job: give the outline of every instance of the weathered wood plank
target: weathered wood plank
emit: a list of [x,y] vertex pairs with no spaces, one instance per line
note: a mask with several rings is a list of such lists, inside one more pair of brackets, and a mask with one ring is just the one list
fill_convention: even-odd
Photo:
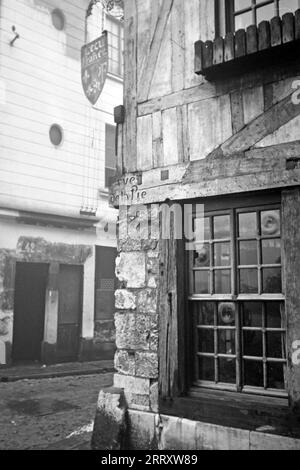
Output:
[[235,57],[238,58],[243,56],[246,55],[246,34],[245,30],[241,29],[235,32]]
[[264,93],[264,111],[266,111],[270,109],[274,103],[274,89],[273,84],[266,84],[268,85],[264,85],[264,90],[263,95]]
[[172,68],[171,73],[172,87],[172,91],[175,92],[184,89],[185,63],[185,33],[184,29],[185,19],[185,11],[184,6],[182,0],[174,0],[174,2],[171,14],[171,31],[172,53]]
[[152,117],[153,137],[153,163],[154,167],[162,167],[163,165],[163,158],[162,135],[162,119],[161,112],[159,111],[154,113],[153,113]]
[[224,40],[224,58],[225,62],[230,61],[234,59],[234,34],[232,33],[227,33]]
[[145,170],[149,169],[153,167],[152,148],[153,147],[152,136],[152,115],[140,117],[137,120],[137,170]]
[[251,54],[257,52],[258,50],[258,38],[257,29],[256,25],[251,25],[247,28],[246,33],[246,50],[247,54]]
[[259,24],[258,29],[258,48],[260,51],[263,50],[270,48],[271,44],[271,38],[270,23],[267,21],[263,21]]
[[213,64],[216,65],[224,62],[224,43],[223,38],[219,37],[214,40],[213,47]]
[[295,37],[296,39],[300,39],[300,9],[298,9],[295,13]]
[[204,68],[207,68],[212,66],[213,64],[213,42],[211,41],[207,41],[204,43],[203,54],[203,64]]
[[263,86],[256,86],[254,87],[248,88],[243,91],[243,97],[244,117],[244,121],[246,125],[255,118],[260,115],[264,112],[264,105]]
[[282,39],[283,43],[287,43],[293,41],[295,38],[295,26],[294,17],[293,13],[287,13],[283,15],[282,20]]
[[288,360],[287,376],[288,388],[292,405],[300,411],[300,367],[292,361],[293,354],[299,349],[300,329],[300,318],[299,314],[300,306],[300,299],[298,294],[300,290],[300,239],[299,235],[300,231],[300,187],[284,191],[282,192],[282,228],[283,232],[282,237],[283,242],[284,264],[284,289],[286,298],[285,307],[285,311],[287,322],[287,347],[289,362]]
[[162,129],[163,139],[163,144],[164,162],[168,162],[168,164],[175,164],[179,162],[178,155],[178,138],[177,115],[177,108],[175,107],[170,109],[169,109],[162,112],[162,123],[163,131]]
[[232,126],[233,134],[235,134],[241,130],[244,126],[245,125],[244,120],[244,116],[243,101],[242,92],[240,91],[236,91],[238,92],[231,93],[230,98],[231,102],[231,106]]
[[[208,39],[208,36],[203,33],[200,28],[201,17],[200,10],[200,2],[190,2],[184,1],[182,3],[184,7],[184,16],[185,20],[184,25],[185,47],[185,59],[184,82],[184,88],[188,89],[189,88],[195,86],[203,81],[203,77],[195,74],[193,70],[194,68],[194,54],[193,45],[197,39],[204,40]],[[201,4],[201,9],[203,6]]]
[[282,25],[281,18],[279,17],[276,17],[272,18],[270,23],[271,37],[271,46],[273,47],[282,44]]
[[164,33],[170,14],[174,0],[164,0],[161,7],[153,37],[151,41],[150,50],[148,60],[144,62],[144,64],[142,68],[140,81],[143,85],[139,91],[139,103],[147,100],[149,94],[151,83],[154,73]]

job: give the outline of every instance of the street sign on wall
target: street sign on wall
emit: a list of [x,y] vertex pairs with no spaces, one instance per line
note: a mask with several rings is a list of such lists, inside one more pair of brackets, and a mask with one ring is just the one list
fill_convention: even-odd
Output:
[[108,69],[108,44],[107,33],[105,30],[102,35],[97,39],[83,46],[81,52],[81,74],[83,89],[86,96],[91,103],[95,105],[100,96],[104,86]]

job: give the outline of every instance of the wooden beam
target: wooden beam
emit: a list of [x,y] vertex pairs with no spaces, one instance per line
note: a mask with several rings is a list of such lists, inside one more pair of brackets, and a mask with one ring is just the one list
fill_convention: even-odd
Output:
[[[160,338],[159,345],[159,396],[163,399],[176,397],[180,395],[184,387],[184,370],[181,366],[184,346],[183,325],[184,316],[182,308],[184,304],[184,289],[181,283],[184,279],[184,271],[183,267],[185,263],[184,250],[182,246],[182,241],[176,240],[174,217],[170,218],[162,212],[161,217],[160,264],[160,278],[159,301],[160,308],[159,323]],[[163,236],[163,230],[169,230],[170,237]],[[165,209],[168,210],[167,204]]]
[[137,54],[137,22],[136,13],[137,9],[136,0],[129,0],[125,2],[125,28],[124,35],[125,53],[124,74],[126,78],[124,86],[124,101],[126,116],[124,127],[123,140],[123,167],[122,172],[132,172],[137,170],[137,144],[136,140],[137,130]]
[[292,93],[274,105],[269,110],[252,121],[238,133],[226,141],[219,149],[223,155],[228,155],[250,149],[252,147],[258,142],[268,135],[273,133],[278,129],[300,114],[300,105],[295,105],[292,101]]
[[141,85],[138,95],[138,101],[143,102],[147,100],[149,95],[151,84],[155,70],[163,37],[173,4],[173,0],[164,0],[161,7],[158,18],[155,30],[150,45],[150,50],[148,60],[145,60],[141,71],[140,80]]

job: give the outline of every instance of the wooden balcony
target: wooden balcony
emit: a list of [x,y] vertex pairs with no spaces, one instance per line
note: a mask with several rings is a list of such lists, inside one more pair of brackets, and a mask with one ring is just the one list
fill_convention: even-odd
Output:
[[258,26],[252,25],[245,30],[241,29],[233,33],[228,33],[224,38],[218,37],[213,41],[197,41],[195,44],[195,73],[204,76],[208,80],[214,80],[228,77],[235,75],[243,74],[258,68],[264,68],[280,64],[286,63],[291,60],[300,59],[300,9],[294,13],[286,13],[282,18],[278,17],[274,17],[271,21],[263,21]]

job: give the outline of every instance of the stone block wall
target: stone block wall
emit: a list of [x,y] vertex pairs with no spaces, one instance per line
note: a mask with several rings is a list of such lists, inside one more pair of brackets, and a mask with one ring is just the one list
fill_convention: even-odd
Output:
[[[116,328],[116,341],[115,368],[117,372],[114,378],[114,386],[123,389],[129,409],[158,412],[158,296],[157,288],[159,272],[159,244],[158,239],[150,238],[145,231],[148,224],[148,215],[144,214],[143,222],[131,238],[120,236],[118,247],[119,255],[116,261],[116,275],[119,281],[119,289],[115,292],[116,302],[115,324]],[[120,211],[119,226],[125,221],[130,219],[130,214]],[[141,225],[145,226],[142,230]]]

